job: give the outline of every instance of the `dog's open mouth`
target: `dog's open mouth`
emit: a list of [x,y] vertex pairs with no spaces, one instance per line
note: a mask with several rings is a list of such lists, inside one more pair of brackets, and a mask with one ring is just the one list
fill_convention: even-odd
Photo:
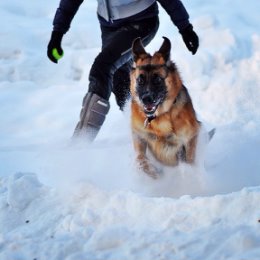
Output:
[[159,95],[157,95],[154,99],[154,97],[150,95],[141,97],[140,100],[142,104],[143,110],[143,111],[147,116],[148,117],[155,116],[156,111],[160,105],[161,104],[162,104],[165,98],[165,92],[164,92]]
[[157,108],[157,104],[148,104],[144,105],[144,111],[147,115],[151,115],[154,114]]
[[159,97],[155,100],[151,100],[151,102],[147,102],[145,104],[143,101],[143,105],[144,113],[149,117],[154,116],[157,109],[159,105],[163,102],[164,98],[164,96],[160,97]]

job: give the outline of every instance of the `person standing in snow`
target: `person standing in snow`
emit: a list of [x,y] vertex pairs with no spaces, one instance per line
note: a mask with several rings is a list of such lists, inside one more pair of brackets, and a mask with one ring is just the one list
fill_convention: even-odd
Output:
[[[131,56],[131,46],[134,39],[140,37],[144,46],[148,45],[155,35],[159,26],[159,14],[157,1],[165,9],[174,24],[178,29],[188,50],[195,54],[199,45],[199,40],[197,35],[194,31],[192,25],[189,21],[189,16],[184,6],[180,0],[98,0],[97,14],[101,29],[102,47],[101,52],[97,55],[89,73],[89,86],[87,94],[84,98],[80,114],[80,119],[74,131],[73,137],[77,137],[82,136],[91,141],[95,138],[105,119],[110,107],[109,100],[112,91],[115,95],[117,104],[122,111],[129,95],[130,79],[129,75],[132,63]],[[63,55],[63,50],[61,44],[64,34],[69,30],[72,20],[83,0],[61,0],[53,21],[53,29],[47,50],[47,54],[50,60],[56,64]]]

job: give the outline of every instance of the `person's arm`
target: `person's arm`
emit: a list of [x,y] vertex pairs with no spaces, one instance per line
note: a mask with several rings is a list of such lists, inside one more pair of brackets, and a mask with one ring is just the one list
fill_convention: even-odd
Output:
[[180,0],[157,0],[160,4],[165,10],[167,12],[171,19],[174,24],[178,29],[188,50],[192,52],[192,54],[195,54],[198,48],[199,44],[199,39],[196,33],[194,32],[192,24],[189,21],[189,15],[183,4]]
[[84,0],[61,0],[58,8],[54,17],[53,24],[53,29],[49,43],[47,49],[47,55],[52,62],[57,63],[58,63],[58,60],[62,58],[64,53],[61,44],[63,36],[69,29],[72,21],[79,7],[83,1]]
[[58,8],[54,17],[53,24],[53,31],[58,31],[63,33],[64,34],[69,30],[71,22],[75,15],[79,7],[83,1],[84,0],[61,0]]
[[189,25],[189,15],[187,11],[184,6],[180,0],[157,0],[160,4],[163,7],[170,17],[172,21],[179,30],[180,31]]

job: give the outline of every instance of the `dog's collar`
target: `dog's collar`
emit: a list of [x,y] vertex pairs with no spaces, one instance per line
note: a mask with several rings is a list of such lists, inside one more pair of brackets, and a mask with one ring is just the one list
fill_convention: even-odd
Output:
[[145,128],[150,124],[152,120],[156,118],[156,117],[154,114],[150,116],[147,116],[144,122],[144,126]]

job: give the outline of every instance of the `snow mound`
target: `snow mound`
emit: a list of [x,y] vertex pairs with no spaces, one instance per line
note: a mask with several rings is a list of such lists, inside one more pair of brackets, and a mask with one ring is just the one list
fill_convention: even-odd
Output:
[[[260,188],[245,188],[239,192],[208,197],[197,197],[183,196],[179,199],[153,198],[144,197],[135,193],[122,191],[106,192],[88,183],[81,182],[78,186],[71,187],[68,193],[60,193],[40,183],[33,174],[19,173],[2,180],[0,190],[1,209],[0,214],[0,229],[2,233],[0,241],[1,248],[0,259],[78,259],[150,259],[158,258],[163,259],[186,259],[197,260],[204,256],[208,259],[236,259],[240,257],[247,259],[258,260],[260,241],[258,234],[260,210],[255,206],[259,203],[260,193]],[[25,191],[25,187],[32,191],[30,197]],[[26,201],[22,209],[18,202]],[[12,194],[15,187],[19,196]]]

